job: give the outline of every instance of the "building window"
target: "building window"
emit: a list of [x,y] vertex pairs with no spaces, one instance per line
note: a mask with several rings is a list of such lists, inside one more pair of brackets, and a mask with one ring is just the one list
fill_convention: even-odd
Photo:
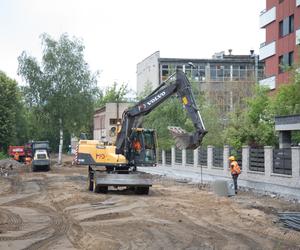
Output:
[[289,18],[289,33],[293,33],[294,31],[294,15],[291,15]]
[[285,1],[283,0],[279,0],[279,4],[280,4]]
[[282,73],[286,71],[288,66],[289,67],[292,66],[294,61],[293,54],[294,54],[293,51],[288,53],[287,53],[280,56],[279,59],[279,73]]
[[186,65],[185,68],[185,72],[186,76],[190,79],[192,75],[192,67],[190,65]]
[[233,67],[232,73],[233,81],[239,81],[239,69],[240,69],[239,65],[233,65],[232,69]]
[[117,125],[118,120],[120,124],[121,123],[121,119],[110,119],[110,125]]
[[281,21],[279,23],[279,37],[283,37],[289,34],[294,32],[294,15],[292,15],[290,16],[285,18]]
[[222,65],[216,65],[217,73],[217,80],[223,81],[224,79],[224,66]]
[[283,56],[279,56],[279,73],[280,73],[284,72],[283,68],[284,68],[283,64],[284,66]]
[[201,81],[205,81],[205,66],[203,65],[199,65],[194,69],[192,69],[192,77],[194,80]]
[[212,80],[216,80],[217,78],[217,73],[216,66],[215,65],[211,65],[210,68],[210,79]]
[[231,79],[231,70],[230,65],[224,65],[224,80],[226,81],[230,81]]
[[164,81],[168,78],[169,74],[169,66],[167,65],[162,65],[161,68],[161,80]]
[[162,65],[162,75],[163,77],[168,75],[169,74],[168,65]]
[[293,53],[294,55],[293,51],[291,52],[289,52],[288,57],[288,65],[291,66],[292,66],[294,61],[294,58]]
[[283,37],[283,21],[280,21],[279,24],[279,37]]
[[240,80],[245,80],[246,78],[246,66],[244,65],[240,65]]
[[181,70],[182,71],[183,70],[183,66],[181,65],[176,65],[176,70]]

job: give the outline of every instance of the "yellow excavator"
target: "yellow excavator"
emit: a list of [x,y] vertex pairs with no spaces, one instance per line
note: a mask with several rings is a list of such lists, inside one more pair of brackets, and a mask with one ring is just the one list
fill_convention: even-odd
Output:
[[[97,193],[101,192],[106,194],[109,186],[118,187],[125,187],[134,189],[137,194],[149,194],[149,189],[152,185],[152,181],[136,170],[138,166],[152,167],[157,165],[157,143],[155,130],[151,129],[146,129],[142,127],[142,118],[148,114],[174,94],[176,94],[183,104],[193,123],[195,128],[195,132],[189,133],[179,127],[168,127],[175,140],[176,146],[181,149],[196,149],[200,144],[206,132],[204,125],[193,95],[191,85],[184,72],[178,70],[147,96],[132,107],[124,111],[120,130],[117,135],[115,145],[105,145],[101,142],[97,140],[80,140],[78,150],[77,163],[81,165],[88,165],[88,189]],[[137,140],[139,147],[137,148],[133,145]]]

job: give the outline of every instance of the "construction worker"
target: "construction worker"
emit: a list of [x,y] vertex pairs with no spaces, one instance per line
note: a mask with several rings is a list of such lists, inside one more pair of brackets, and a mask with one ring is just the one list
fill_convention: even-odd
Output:
[[25,159],[25,165],[29,165],[31,162],[31,157],[26,156]]
[[14,155],[14,159],[15,161],[19,161],[20,160],[19,153],[17,151]]
[[235,191],[235,194],[237,194],[238,184],[237,186],[237,181],[238,177],[241,172],[240,168],[234,156],[230,156],[229,158],[230,162],[230,166],[231,174],[233,179]]
[[141,149],[141,144],[137,138],[134,138],[133,142],[132,146],[133,145],[134,152],[135,151],[138,153],[140,153]]

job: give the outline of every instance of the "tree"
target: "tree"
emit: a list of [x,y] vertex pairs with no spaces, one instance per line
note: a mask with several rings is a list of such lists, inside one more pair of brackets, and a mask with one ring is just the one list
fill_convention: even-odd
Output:
[[17,84],[17,82],[13,80],[6,76],[5,72],[0,71],[0,150],[6,150],[9,144],[15,139],[16,135],[16,119],[18,110],[17,109],[19,105],[19,94]]
[[220,113],[217,108],[206,100],[203,100],[205,101],[201,104],[199,106],[202,117],[205,127],[208,132],[205,136],[203,140],[202,145],[206,146],[210,145],[219,146],[219,147],[224,145],[223,134],[223,130],[224,130],[222,121]]
[[59,132],[60,136],[59,151],[59,164],[61,161],[61,155],[63,143],[63,135],[65,131],[70,134],[78,134],[84,128],[89,127],[92,115],[95,96],[97,92],[96,83],[97,74],[92,74],[89,69],[88,65],[84,60],[84,47],[81,41],[75,38],[69,38],[67,34],[64,34],[56,41],[46,34],[41,35],[43,53],[42,58],[42,62],[38,63],[37,59],[28,55],[24,50],[18,59],[19,63],[18,72],[28,84],[25,89],[26,100],[33,109],[33,113],[37,121],[45,127],[38,127],[42,134],[47,135]]
[[230,145],[236,148],[240,148],[244,145],[256,146],[270,145],[274,145],[276,142],[276,138],[274,128],[274,116],[271,110],[271,106],[272,98],[268,95],[269,91],[267,88],[257,85],[253,91],[253,97],[246,99],[246,108],[238,109],[230,115],[230,120],[228,126],[225,130],[225,141]]
[[[273,113],[277,116],[282,115],[293,115],[300,114],[300,77],[299,64],[292,68],[290,73],[292,77],[291,78],[291,83],[286,85],[282,85],[279,89],[277,94],[271,104],[271,109]],[[292,139],[293,143],[297,144],[300,143],[300,131],[292,131]]]
[[168,130],[168,126],[179,126],[185,129],[190,125],[186,123],[186,114],[183,109],[181,102],[176,97],[172,97],[166,101],[154,110],[148,115],[144,118],[143,127],[147,128],[151,128],[155,129],[157,133],[158,143],[159,147],[163,149],[168,149],[175,144]]
[[100,91],[99,96],[99,97],[96,102],[96,106],[99,107],[100,107],[110,102],[124,102],[128,101],[126,97],[126,96],[129,92],[129,90],[127,84],[121,84],[120,88],[116,82],[111,86],[107,87],[106,88],[104,91]]

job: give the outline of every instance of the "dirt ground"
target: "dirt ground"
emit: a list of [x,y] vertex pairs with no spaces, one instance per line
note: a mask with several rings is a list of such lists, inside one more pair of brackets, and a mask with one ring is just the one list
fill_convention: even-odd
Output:
[[71,167],[71,159],[67,159],[61,168],[54,164],[50,172],[31,172],[29,167],[21,166],[13,169],[8,177],[0,176],[0,249],[175,249],[300,249],[300,232],[286,228],[278,221],[277,212],[288,211],[300,211],[299,203],[290,202],[277,198],[259,195],[249,192],[240,192],[236,197],[219,197],[214,194],[209,187],[199,188],[198,186],[181,183],[161,177],[153,176],[154,184],[150,191],[149,195],[137,195],[127,190],[111,190],[106,194],[97,194],[86,190],[86,167]]

